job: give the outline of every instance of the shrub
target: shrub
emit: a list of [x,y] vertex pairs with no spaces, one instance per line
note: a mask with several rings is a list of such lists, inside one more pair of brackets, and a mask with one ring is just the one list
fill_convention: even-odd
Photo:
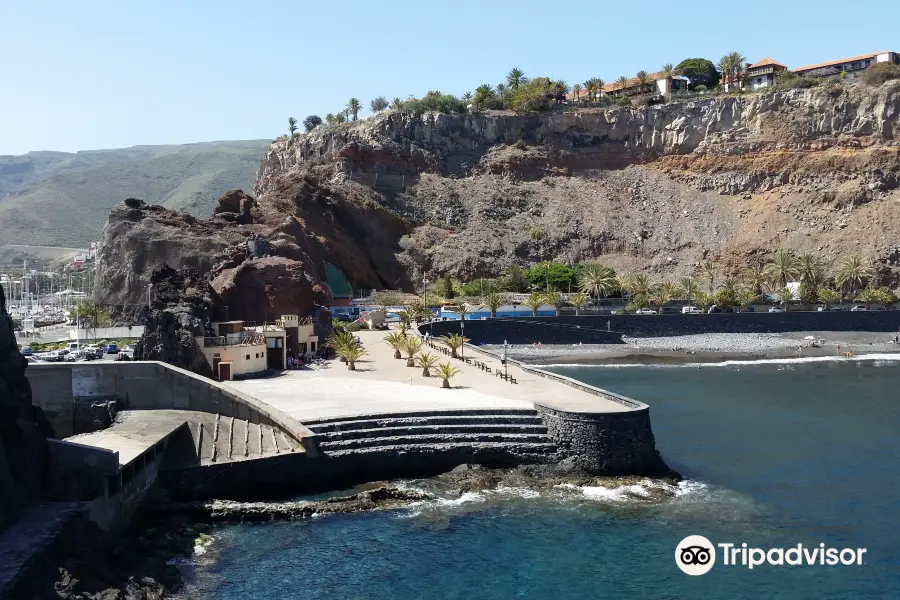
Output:
[[414,244],[412,237],[409,235],[405,235],[400,238],[398,243],[399,247],[404,250],[407,250],[413,246]]
[[626,96],[620,96],[615,100],[615,104],[619,106],[630,106],[631,104],[631,100]]
[[896,79],[900,79],[900,65],[896,65],[891,63],[879,63],[870,67],[861,78],[864,83],[870,85],[880,85],[890,80]]
[[427,112],[431,111],[451,114],[455,113],[460,114],[467,112],[466,103],[451,94],[443,94],[438,91],[430,91],[420,99],[410,99],[402,103],[402,108],[408,110],[418,113]]
[[534,240],[539,240],[544,237],[545,233],[543,229],[538,227],[532,227],[529,232],[529,237]]
[[530,80],[524,85],[520,85],[517,89],[511,90],[507,98],[507,103],[509,108],[518,113],[535,112],[546,110],[551,104],[554,98],[554,94],[552,90],[552,82],[547,78],[540,77]]
[[515,143],[515,147],[520,150],[525,150],[527,147],[525,141],[521,139]]
[[820,84],[821,80],[813,78],[801,77],[793,77],[791,78],[787,78],[777,82],[773,89],[776,91],[786,91],[794,89],[805,89],[814,87]]

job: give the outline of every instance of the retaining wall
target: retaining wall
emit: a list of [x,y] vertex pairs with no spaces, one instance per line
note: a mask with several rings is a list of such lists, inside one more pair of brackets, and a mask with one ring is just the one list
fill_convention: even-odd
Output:
[[315,452],[312,442],[313,433],[299,422],[276,409],[214,381],[162,362],[127,362],[123,361],[97,364],[36,363],[28,366],[26,374],[32,386],[34,404],[42,408],[53,426],[57,438],[72,436],[74,415],[73,408],[76,398],[117,397],[122,400],[121,410],[141,410],[164,409],[187,410],[219,414],[279,428],[299,442],[307,452]]
[[[465,335],[475,344],[502,344],[505,338],[510,344],[531,344],[536,341],[546,344],[601,343],[616,343],[620,341],[615,334],[637,337],[655,337],[709,333],[779,333],[803,331],[839,331],[900,332],[900,311],[875,311],[865,312],[833,311],[829,312],[741,313],[637,315],[597,315],[542,317],[520,317],[465,321]],[[460,321],[439,321],[419,327],[420,332],[432,331],[435,336],[460,332]],[[605,342],[604,335],[610,335]]]

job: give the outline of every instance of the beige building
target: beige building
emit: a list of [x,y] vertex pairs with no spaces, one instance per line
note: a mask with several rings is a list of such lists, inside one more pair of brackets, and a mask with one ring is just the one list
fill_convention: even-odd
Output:
[[227,380],[262,372],[267,369],[267,350],[265,340],[262,334],[251,329],[245,329],[242,321],[213,322],[214,336],[201,338],[196,338],[216,377],[221,380]]
[[847,78],[856,78],[862,75],[869,67],[879,63],[885,63],[900,64],[900,54],[892,51],[882,51],[878,52],[813,64],[793,69],[794,74],[806,77],[826,77],[846,73]]
[[774,86],[779,74],[787,70],[786,66],[768,57],[766,57],[753,64],[747,64],[744,74],[744,89],[756,90],[768,87]]

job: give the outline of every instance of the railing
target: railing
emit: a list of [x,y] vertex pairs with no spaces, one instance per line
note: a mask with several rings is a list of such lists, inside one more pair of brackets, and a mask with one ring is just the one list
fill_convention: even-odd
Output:
[[238,334],[231,334],[223,336],[208,337],[204,337],[204,347],[221,347],[247,345],[260,345],[265,344],[265,337],[262,332],[244,331]]

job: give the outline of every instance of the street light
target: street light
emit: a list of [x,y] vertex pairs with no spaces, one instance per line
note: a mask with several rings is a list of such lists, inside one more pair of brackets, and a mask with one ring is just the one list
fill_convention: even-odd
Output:
[[150,309],[153,307],[151,306],[152,290],[153,284],[149,282],[148,287],[148,309]]
[[464,332],[464,328],[465,314],[461,314],[461,334],[462,338],[461,353],[461,357],[464,358],[465,338]]
[[507,353],[508,343],[506,339],[504,339],[503,348],[502,359],[502,363],[504,367],[504,379],[508,379],[507,366]]

